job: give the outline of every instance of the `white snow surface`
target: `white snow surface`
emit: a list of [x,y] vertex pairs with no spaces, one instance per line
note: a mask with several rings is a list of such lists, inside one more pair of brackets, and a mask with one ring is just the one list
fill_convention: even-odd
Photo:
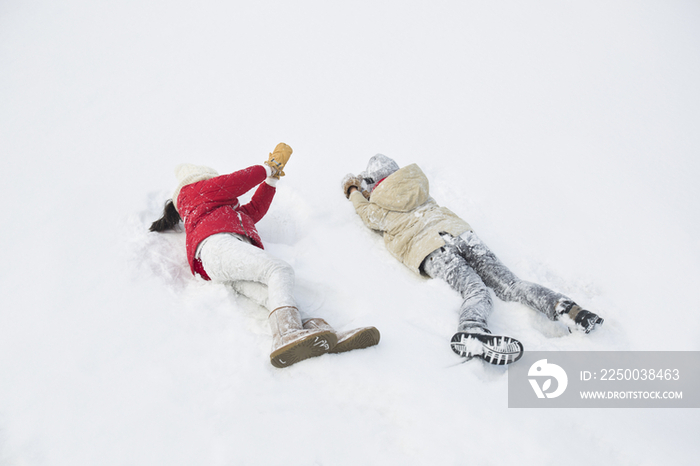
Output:
[[[417,277],[386,252],[381,237],[365,228],[338,187],[345,173],[362,171],[370,156],[382,152],[403,165],[417,162],[430,178],[432,197],[461,216],[517,275],[563,292],[606,319],[604,327],[590,335],[572,334],[521,305],[496,301],[490,329],[522,340],[526,350],[700,350],[697,286],[700,281],[700,4],[689,0],[476,2],[472,1],[165,1],[7,0],[0,2],[0,131],[3,265],[0,275],[0,465],[98,465],[613,464],[697,464],[699,416],[693,409],[508,409],[506,369],[472,361],[463,365],[449,347],[461,299],[446,284]],[[270,211],[258,226],[268,250],[294,266],[303,314],[322,317],[339,330],[368,325],[379,327],[383,338],[376,348],[311,359],[280,371],[269,364],[270,337],[265,311],[223,286],[194,279],[186,266],[183,233],[147,233],[175,186],[173,167],[182,161],[211,166],[224,173],[262,162],[280,140],[295,149]]]

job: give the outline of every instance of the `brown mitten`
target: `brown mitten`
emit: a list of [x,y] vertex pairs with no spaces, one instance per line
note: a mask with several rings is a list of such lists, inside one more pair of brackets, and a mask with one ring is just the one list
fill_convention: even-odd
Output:
[[349,190],[353,187],[361,191],[361,188],[360,188],[362,180],[361,178],[350,173],[343,178],[341,183],[343,191],[346,197],[349,198],[350,194]]
[[264,163],[272,168],[272,177],[278,179],[286,174],[283,170],[293,151],[291,147],[284,143],[279,143],[275,148],[273,152],[269,154],[269,158]]

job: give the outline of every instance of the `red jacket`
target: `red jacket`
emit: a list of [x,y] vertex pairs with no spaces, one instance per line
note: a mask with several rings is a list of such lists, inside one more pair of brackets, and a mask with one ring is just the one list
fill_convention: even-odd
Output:
[[[195,260],[195,253],[198,245],[209,236],[220,233],[235,233],[248,237],[256,247],[264,249],[255,225],[267,212],[277,189],[263,182],[267,175],[265,168],[260,164],[239,171],[186,185],[181,189],[176,204],[185,224],[187,257],[193,274],[198,273],[205,279],[209,279],[199,260]],[[241,206],[237,198],[256,186],[258,187],[248,204]]]

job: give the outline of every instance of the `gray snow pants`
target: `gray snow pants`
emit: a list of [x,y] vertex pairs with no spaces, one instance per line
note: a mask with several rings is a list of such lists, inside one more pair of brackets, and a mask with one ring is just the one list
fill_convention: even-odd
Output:
[[427,256],[422,265],[422,271],[432,278],[440,278],[461,294],[463,301],[461,305],[458,330],[462,331],[486,329],[488,316],[490,315],[493,305],[488,288],[493,289],[497,297],[505,301],[514,301],[528,306],[544,314],[551,320],[555,320],[560,312],[573,302],[567,297],[537,284],[521,280],[513,274],[473,232],[469,231],[457,238],[446,233],[440,234],[447,244]]

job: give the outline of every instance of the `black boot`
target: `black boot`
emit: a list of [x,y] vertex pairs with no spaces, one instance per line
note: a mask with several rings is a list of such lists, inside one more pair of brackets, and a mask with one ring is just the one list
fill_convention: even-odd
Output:
[[474,357],[478,357],[491,364],[498,365],[504,365],[512,363],[521,358],[523,353],[523,345],[517,340],[510,337],[492,335],[488,329],[476,329],[473,331],[457,332],[451,339],[451,347],[454,352],[460,356],[470,359]]
[[571,328],[588,334],[598,325],[603,325],[604,319],[594,313],[583,309],[575,303],[570,303],[560,314],[559,319],[567,325],[571,332]]

